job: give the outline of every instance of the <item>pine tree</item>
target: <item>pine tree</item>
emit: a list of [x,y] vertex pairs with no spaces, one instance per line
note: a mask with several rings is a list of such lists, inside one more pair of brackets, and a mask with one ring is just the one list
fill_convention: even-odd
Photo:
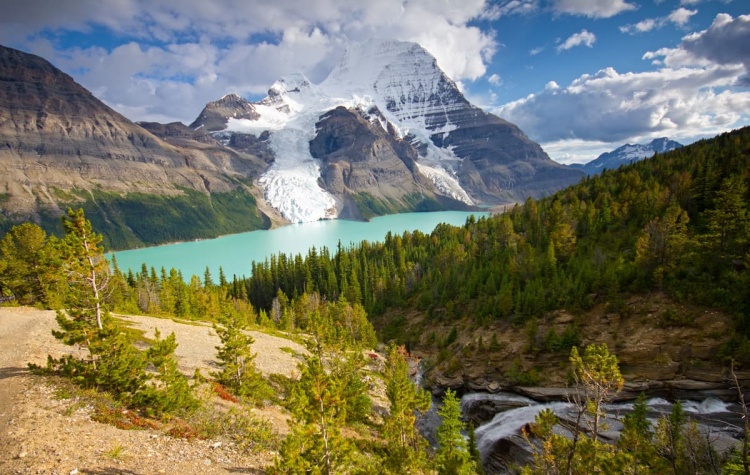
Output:
[[103,305],[102,298],[108,277],[109,268],[102,249],[98,245],[101,241],[101,236],[93,232],[89,221],[85,219],[82,209],[75,212],[69,209],[67,218],[62,219],[66,234],[63,242],[63,272],[67,275],[70,291],[66,294],[65,311],[57,311],[56,320],[62,331],[53,331],[53,335],[68,345],[76,345],[89,351],[90,357],[88,361],[95,371],[102,352],[109,350],[105,347],[95,346],[98,340],[104,340],[116,336],[117,332],[113,327],[108,311]]
[[61,264],[58,239],[53,236],[48,237],[45,231],[35,224],[25,223],[14,227],[0,240],[0,289],[6,289],[11,292],[17,302],[21,304],[30,305],[41,303],[47,306],[54,306],[59,303],[56,297],[63,293],[59,284],[62,279],[59,269]]
[[443,401],[443,405],[438,412],[441,418],[441,425],[437,428],[438,449],[435,455],[435,463],[439,475],[469,475],[476,474],[476,465],[471,455],[467,443],[461,432],[466,429],[464,423],[460,420],[461,416],[460,400],[456,397],[455,392],[449,389],[446,393]]
[[345,383],[327,371],[322,362],[317,356],[311,356],[301,370],[300,379],[294,387],[290,399],[290,406],[293,418],[291,433],[284,439],[277,459],[270,473],[275,474],[298,475],[311,474],[330,475],[349,472],[353,453],[353,446],[340,434],[346,417],[344,394]]
[[145,387],[140,396],[139,405],[152,415],[159,415],[165,413],[173,413],[178,411],[189,412],[198,408],[200,402],[194,395],[188,380],[178,369],[175,353],[177,346],[175,334],[171,333],[167,338],[162,339],[160,332],[156,328],[155,333],[155,341],[146,352],[146,358],[155,370],[154,383]]
[[247,324],[235,315],[229,315],[221,320],[220,324],[214,324],[214,329],[221,340],[221,345],[216,347],[218,352],[217,357],[221,371],[212,373],[218,382],[230,389],[235,395],[248,397],[256,401],[262,401],[270,396],[270,389],[255,366],[254,359],[256,355],[252,351],[251,346],[254,342],[253,338],[245,332]]

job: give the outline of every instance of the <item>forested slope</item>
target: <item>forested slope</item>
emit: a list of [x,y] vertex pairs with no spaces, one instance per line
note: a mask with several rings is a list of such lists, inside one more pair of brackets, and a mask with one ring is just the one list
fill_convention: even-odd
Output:
[[[750,225],[748,184],[750,180],[750,128],[744,128],[587,179],[544,200],[527,202],[502,215],[468,221],[463,227],[438,226],[430,235],[416,232],[387,237],[384,243],[366,243],[349,248],[311,250],[306,257],[278,255],[253,267],[252,277],[245,282],[249,300],[260,308],[270,309],[279,289],[290,298],[315,291],[331,300],[343,296],[352,302],[361,302],[370,315],[376,317],[397,308],[423,311],[425,329],[433,321],[472,320],[480,325],[506,320],[518,325],[558,308],[577,314],[605,301],[616,312],[630,293],[663,291],[676,301],[719,308],[736,315],[737,338],[732,342],[738,352],[750,333]],[[387,329],[399,322],[380,319],[382,332],[394,337],[405,337]],[[735,354],[748,360],[749,351]]]

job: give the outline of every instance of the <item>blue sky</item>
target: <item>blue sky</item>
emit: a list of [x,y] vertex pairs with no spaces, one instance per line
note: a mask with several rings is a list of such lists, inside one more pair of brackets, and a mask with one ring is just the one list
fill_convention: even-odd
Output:
[[417,41],[436,57],[441,68],[459,84],[470,101],[519,125],[528,136],[541,144],[552,158],[562,162],[584,162],[625,143],[641,143],[664,136],[686,143],[750,124],[750,0],[181,0],[4,0],[0,26],[0,44],[44,56],[129,119],[191,123],[206,103],[233,91],[253,100],[260,99],[275,80],[284,75],[301,71],[316,83],[326,76],[349,42],[378,37]]

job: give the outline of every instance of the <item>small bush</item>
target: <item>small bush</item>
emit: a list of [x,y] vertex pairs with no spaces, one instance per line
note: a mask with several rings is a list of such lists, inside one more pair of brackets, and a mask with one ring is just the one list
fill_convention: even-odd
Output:
[[540,376],[538,371],[535,367],[529,370],[523,370],[519,359],[515,359],[510,369],[504,374],[512,386],[537,386],[540,381]]

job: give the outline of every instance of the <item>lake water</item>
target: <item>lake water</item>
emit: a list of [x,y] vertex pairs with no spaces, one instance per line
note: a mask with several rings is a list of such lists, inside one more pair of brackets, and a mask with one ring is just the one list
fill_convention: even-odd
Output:
[[445,211],[447,212],[409,213],[377,217],[368,222],[341,220],[332,220],[290,225],[271,230],[264,230],[230,235],[213,239],[171,244],[146,248],[115,252],[119,268],[124,272],[131,268],[134,272],[140,271],[142,264],[146,263],[149,268],[153,267],[158,271],[163,267],[167,270],[174,268],[181,271],[187,281],[193,274],[202,278],[207,265],[216,281],[221,266],[227,278],[250,276],[252,261],[261,262],[272,255],[283,252],[288,255],[305,254],[312,247],[320,248],[326,247],[333,252],[340,241],[344,247],[366,240],[372,242],[383,241],[389,231],[395,234],[416,230],[429,233],[440,223],[463,225],[471,214],[480,217],[489,213],[473,212]]

